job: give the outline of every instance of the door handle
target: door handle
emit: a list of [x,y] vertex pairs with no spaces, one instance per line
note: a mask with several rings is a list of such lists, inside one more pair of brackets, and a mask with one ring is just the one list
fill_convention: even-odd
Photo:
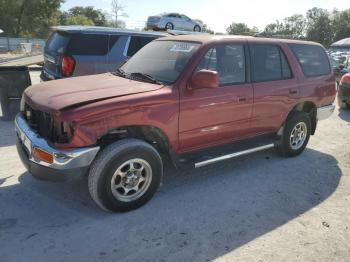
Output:
[[289,93],[292,94],[297,94],[298,93],[298,89],[294,88],[290,88],[292,89],[289,89]]
[[243,102],[247,101],[247,97],[243,96],[239,96],[237,100],[239,101],[237,102]]

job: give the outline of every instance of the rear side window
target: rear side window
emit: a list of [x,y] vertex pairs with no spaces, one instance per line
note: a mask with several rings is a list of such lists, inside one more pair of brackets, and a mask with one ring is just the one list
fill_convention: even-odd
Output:
[[316,45],[298,44],[289,44],[289,46],[295,55],[303,71],[304,75],[310,77],[315,76],[326,75],[330,73],[331,71],[329,60],[325,51],[322,47]]
[[109,35],[89,34],[72,34],[71,36],[71,40],[69,44],[66,52],[72,55],[85,55],[102,56],[107,54],[108,52],[108,43]]
[[49,39],[46,46],[48,50],[55,52],[62,53],[64,52],[70,39],[68,35],[64,33],[56,31],[56,32],[53,33]]
[[154,37],[146,37],[136,36],[132,36],[130,42],[127,54],[128,58],[129,57],[133,56],[135,53],[150,42],[154,40],[156,38]]
[[260,44],[250,45],[250,50],[252,58],[252,74],[254,82],[270,81],[288,79],[292,77],[291,70],[286,58],[280,47],[276,45]]

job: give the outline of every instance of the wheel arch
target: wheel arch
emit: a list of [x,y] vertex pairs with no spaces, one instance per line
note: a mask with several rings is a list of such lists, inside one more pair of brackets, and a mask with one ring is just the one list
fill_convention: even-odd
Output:
[[138,139],[143,140],[150,144],[162,153],[169,154],[171,147],[168,137],[164,131],[157,127],[148,125],[132,125],[128,126],[124,126],[112,129],[103,135],[98,139],[98,143],[102,148],[116,141],[127,138],[134,138]]
[[289,113],[286,119],[287,120],[292,113],[297,111],[298,112],[304,112],[309,114],[311,121],[312,128],[311,133],[313,136],[314,134],[316,129],[317,123],[317,107],[315,103],[311,101],[304,101],[295,105]]

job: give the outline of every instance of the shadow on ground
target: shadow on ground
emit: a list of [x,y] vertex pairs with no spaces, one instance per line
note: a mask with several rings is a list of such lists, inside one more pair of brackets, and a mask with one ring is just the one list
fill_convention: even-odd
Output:
[[[273,150],[216,164],[205,168],[180,172],[167,168],[164,184],[154,198],[145,206],[129,213],[115,214],[106,213],[97,209],[90,199],[85,178],[73,180],[65,183],[52,183],[35,180],[28,172],[20,176],[18,184],[2,187],[0,193],[0,210],[4,211],[0,218],[0,244],[3,248],[2,257],[7,261],[19,261],[25,256],[28,262],[32,260],[39,261],[97,261],[205,261],[220,257],[290,221],[318,205],[330,196],[336,189],[342,174],[334,157],[308,148],[300,157],[286,159],[278,157]],[[320,169],[319,162],[327,163]]]
[[338,114],[340,118],[341,119],[345,121],[350,122],[350,109],[339,109],[339,114]]
[[5,147],[13,145],[15,145],[15,138],[16,138],[14,129],[14,125],[13,120],[8,121],[2,120],[2,117],[0,113],[0,132],[1,136],[0,143],[0,147]]

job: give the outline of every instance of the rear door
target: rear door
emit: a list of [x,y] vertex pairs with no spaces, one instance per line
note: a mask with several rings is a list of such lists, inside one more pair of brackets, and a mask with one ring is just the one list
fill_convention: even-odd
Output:
[[250,43],[249,47],[251,59],[251,74],[253,83],[254,95],[254,101],[252,123],[252,131],[257,134],[260,134],[276,132],[282,124],[288,111],[297,102],[299,95],[299,85],[298,81],[294,76],[286,56],[284,49],[279,44],[266,43],[262,43]]
[[188,151],[197,149],[208,146],[224,143],[228,141],[240,139],[249,135],[250,123],[252,113],[253,91],[251,83],[247,80],[246,61],[246,46],[245,42],[215,45],[208,50],[195,71],[203,69],[217,71],[220,79],[220,87],[215,89],[209,88],[205,88],[193,90],[189,90],[185,87],[182,87],[180,102],[179,135],[181,151]]

